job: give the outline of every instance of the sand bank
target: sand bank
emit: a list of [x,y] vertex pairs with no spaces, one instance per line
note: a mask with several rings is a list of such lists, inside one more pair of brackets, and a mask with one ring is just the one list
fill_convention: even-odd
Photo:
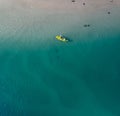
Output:
[[[82,30],[85,23],[94,23],[93,19],[96,20],[102,19],[102,14],[104,18],[105,17],[106,17],[108,11],[112,11],[110,9],[117,8],[120,4],[119,0],[113,0],[111,3],[111,0],[100,0],[102,1],[96,0],[88,0],[90,1],[84,0],[75,0],[75,3],[70,0],[56,0],[58,1],[52,0],[8,0],[0,0],[0,14],[1,12],[0,19],[0,38],[2,38],[1,42],[3,41],[7,41],[8,43],[17,39],[19,44],[21,40],[23,45],[26,41],[29,46],[30,44],[30,40],[32,40],[31,44],[32,43],[39,40],[44,41],[53,40],[54,36],[59,33],[62,33],[68,36],[71,36],[70,32],[74,34],[73,38],[75,38],[77,34],[78,36],[83,34],[83,31],[85,32],[85,35],[89,33],[91,33],[92,32],[87,30]],[[113,13],[115,18],[119,15]],[[95,18],[97,14],[98,14],[97,18]],[[82,4],[85,3],[85,5]],[[112,18],[112,13],[111,16]],[[93,32],[93,27],[92,30]],[[11,38],[13,39],[8,39]]]
[[[66,12],[65,10],[70,10],[70,12],[75,9],[76,11],[77,9],[76,13],[79,9],[79,12],[85,13],[85,11],[91,11],[99,9],[106,8],[112,6],[119,7],[120,5],[120,1],[118,0],[100,0],[102,1],[96,0],[88,0],[90,1],[84,0],[75,0],[75,2],[72,2],[72,0],[56,0],[58,1],[54,0],[47,0],[49,1],[43,0],[0,0],[0,8],[9,9],[9,8],[14,9],[14,8],[18,9],[16,8],[32,9],[36,9],[40,10],[38,9],[51,10],[57,10],[55,11],[60,10]],[[85,3],[85,5],[82,4]]]

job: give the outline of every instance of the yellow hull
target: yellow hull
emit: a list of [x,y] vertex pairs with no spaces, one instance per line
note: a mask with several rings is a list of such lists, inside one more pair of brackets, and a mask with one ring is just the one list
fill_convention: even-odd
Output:
[[58,35],[57,34],[56,39],[63,42],[68,42],[68,40],[60,35]]

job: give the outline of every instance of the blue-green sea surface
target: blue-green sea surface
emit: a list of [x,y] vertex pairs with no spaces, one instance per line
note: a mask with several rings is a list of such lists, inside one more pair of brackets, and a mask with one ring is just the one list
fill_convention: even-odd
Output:
[[[82,18],[76,14],[69,15],[63,14],[53,15],[55,14],[49,14],[48,18],[42,17],[42,18],[35,16],[30,15],[26,16],[21,14],[16,20],[17,15],[12,14],[8,15],[4,14],[4,17],[0,16],[1,27],[0,42],[0,116],[119,116],[120,114],[120,30],[119,23],[120,13],[118,16],[117,12],[120,10],[113,9],[111,14],[109,15],[103,12],[90,16],[86,19]],[[68,43],[63,43],[56,40],[55,37],[59,33],[64,35],[70,39],[73,41]],[[90,27],[84,27],[85,23],[90,24]],[[64,17],[62,21],[60,19],[61,15]],[[5,16],[8,20],[4,20]],[[30,20],[27,22],[28,18]]]

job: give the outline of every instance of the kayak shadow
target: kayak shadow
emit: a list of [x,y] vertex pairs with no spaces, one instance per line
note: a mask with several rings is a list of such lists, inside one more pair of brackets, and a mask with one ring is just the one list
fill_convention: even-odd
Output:
[[65,37],[68,41],[69,42],[73,42],[73,40],[69,38]]
[[73,40],[72,39],[68,39],[68,42],[73,42]]
[[73,40],[65,36],[62,37],[67,38],[65,39],[69,41],[67,42],[73,42]]

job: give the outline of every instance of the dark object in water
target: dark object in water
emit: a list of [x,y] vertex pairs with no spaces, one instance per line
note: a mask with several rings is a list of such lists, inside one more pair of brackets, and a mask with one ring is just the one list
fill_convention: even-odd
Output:
[[85,24],[84,27],[90,27],[90,24]]
[[90,27],[90,24],[86,25],[89,27]]
[[60,51],[56,48],[55,51],[57,53]]
[[107,13],[110,14],[110,12]]
[[87,27],[87,24],[85,24],[84,27]]
[[72,0],[72,2],[75,2],[75,0]]
[[82,4],[85,5],[85,3]]
[[109,1],[112,2],[113,2],[113,0]]

